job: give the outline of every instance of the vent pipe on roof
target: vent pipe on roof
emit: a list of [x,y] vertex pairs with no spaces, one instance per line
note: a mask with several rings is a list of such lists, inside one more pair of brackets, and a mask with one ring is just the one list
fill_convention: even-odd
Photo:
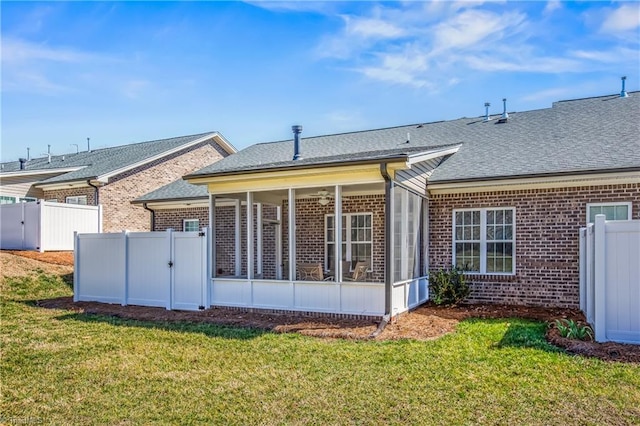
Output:
[[47,154],[48,158],[47,162],[50,163],[51,163],[51,146],[52,145],[48,144],[48,149]]
[[508,119],[509,116],[507,112],[507,108],[506,104],[507,100],[506,98],[503,98],[503,112],[501,116],[502,119]]
[[620,92],[620,97],[627,97],[629,96],[625,89],[626,76],[622,76],[624,77],[621,77],[622,87],[621,94]]
[[30,149],[29,147],[25,148],[27,149],[27,159],[25,160],[29,161],[30,159]]
[[24,170],[25,168],[25,164],[27,160],[28,159],[23,158],[19,158],[20,168],[20,170]]
[[299,134],[300,134],[302,130],[302,126],[300,125],[292,125],[292,130],[294,134],[294,152],[293,161],[297,160],[302,159],[302,157],[300,151],[300,145]]
[[485,116],[483,121],[486,122],[490,121],[491,119],[490,115],[489,114],[489,110],[490,104],[489,102],[485,102],[484,107],[485,105]]
[[87,151],[89,152],[91,151],[90,146],[90,139],[91,138],[87,137]]

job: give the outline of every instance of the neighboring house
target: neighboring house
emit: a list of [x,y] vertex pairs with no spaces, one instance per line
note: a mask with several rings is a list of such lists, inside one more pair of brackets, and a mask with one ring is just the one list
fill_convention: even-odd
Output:
[[[208,188],[210,206],[233,203],[232,216],[213,210],[206,222],[214,224],[212,247],[226,253],[223,266],[216,252],[210,294],[211,305],[369,315],[395,315],[427,300],[427,271],[457,264],[468,268],[467,278],[472,284],[471,301],[536,305],[578,307],[578,229],[600,211],[612,219],[640,218],[640,91],[625,97],[616,95],[556,102],[551,108],[507,114],[480,117],[300,139],[301,126],[294,126],[294,140],[254,145],[185,177],[188,182]],[[363,264],[368,271],[364,275],[357,273]],[[272,230],[273,238],[265,238],[266,229]],[[205,224],[204,208],[199,219]],[[204,191],[197,198],[204,203]]]
[[14,202],[42,199],[64,203],[95,205],[103,205],[103,231],[108,232],[117,232],[125,229],[135,231],[149,230],[149,212],[140,206],[132,205],[130,201],[173,181],[186,174],[234,153],[235,149],[218,131],[200,134],[132,144],[62,155],[55,155],[23,161],[3,163],[0,175],[0,198],[5,202]]

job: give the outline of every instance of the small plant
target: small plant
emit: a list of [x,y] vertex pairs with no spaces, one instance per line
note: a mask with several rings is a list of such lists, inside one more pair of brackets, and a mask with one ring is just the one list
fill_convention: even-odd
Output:
[[456,304],[462,301],[470,294],[471,290],[463,274],[464,270],[453,265],[451,268],[447,269],[442,268],[438,271],[430,272],[429,277],[429,288],[431,300],[437,305],[447,305]]
[[562,337],[574,339],[585,340],[593,340],[593,332],[590,326],[586,325],[581,325],[570,319],[564,319],[560,320],[556,320],[555,325]]

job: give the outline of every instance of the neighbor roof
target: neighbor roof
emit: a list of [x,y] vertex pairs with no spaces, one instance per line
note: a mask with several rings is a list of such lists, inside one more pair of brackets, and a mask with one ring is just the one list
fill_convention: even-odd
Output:
[[397,157],[417,152],[457,145],[462,145],[456,153],[450,156],[433,171],[429,182],[439,182],[537,175],[628,169],[640,169],[640,92],[630,92],[628,99],[615,95],[556,102],[551,108],[521,112],[510,112],[508,120],[502,124],[495,118],[485,123],[482,117],[460,119],[341,134],[304,138],[300,140],[302,160],[293,160],[293,140],[256,144],[189,175],[184,178],[212,176],[296,167],[310,167]]
[[193,185],[182,179],[179,179],[173,182],[135,199],[132,203],[142,204],[143,203],[157,201],[175,201],[199,199],[208,199],[208,190],[206,185]]
[[217,132],[208,132],[199,134],[137,143],[70,154],[51,156],[51,161],[46,157],[32,159],[27,162],[24,170],[20,170],[20,165],[18,161],[2,163],[2,173],[28,173],[35,170],[49,170],[79,168],[39,182],[40,185],[100,178],[115,171],[122,170],[167,154],[192,144],[217,136],[223,142],[221,148],[231,153],[236,150]]

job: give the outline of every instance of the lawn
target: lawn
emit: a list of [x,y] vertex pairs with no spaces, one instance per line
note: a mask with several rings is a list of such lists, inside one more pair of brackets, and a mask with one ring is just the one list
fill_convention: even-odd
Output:
[[548,345],[544,339],[544,323],[515,319],[462,321],[454,333],[433,341],[367,341],[325,340],[293,334],[280,334],[202,324],[175,324],[142,322],[36,307],[33,300],[71,295],[70,286],[58,277],[41,273],[28,277],[3,279],[2,288],[2,353],[1,368],[2,398],[0,424],[20,423],[69,424],[409,424],[640,424],[640,365],[605,362],[568,355]]

